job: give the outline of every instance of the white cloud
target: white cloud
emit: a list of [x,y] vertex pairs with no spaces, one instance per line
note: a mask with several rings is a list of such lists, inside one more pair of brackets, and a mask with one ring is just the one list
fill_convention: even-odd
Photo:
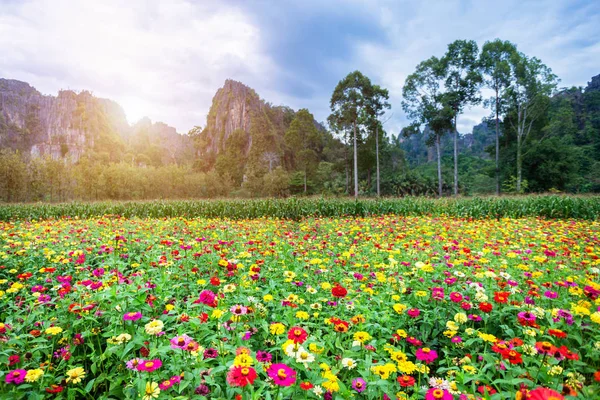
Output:
[[236,7],[222,7],[215,3],[199,3],[181,0],[160,1],[156,0],[60,1],[31,0],[26,2],[4,4],[0,11],[0,76],[27,81],[45,94],[55,94],[60,89],[91,90],[97,95],[115,100],[123,106],[129,119],[133,122],[145,115],[176,126],[182,133],[196,124],[203,124],[214,94],[227,78],[241,79],[251,84],[259,84],[274,66],[261,47],[260,30]]
[[[457,39],[474,39],[481,46],[488,40],[499,38],[512,41],[527,55],[538,57],[562,79],[561,86],[585,86],[586,81],[600,72],[600,29],[596,19],[589,17],[600,13],[600,6],[593,2],[578,8],[571,8],[571,2],[565,1],[524,2],[515,0],[498,1],[445,1],[406,2],[386,1],[379,9],[379,22],[390,38],[388,43],[362,43],[358,45],[354,56],[369,77],[390,90],[394,115],[391,132],[396,133],[407,124],[401,111],[401,89],[408,74],[412,73],[419,62],[434,55],[439,57],[444,54],[447,44]],[[459,132],[468,132],[490,112],[477,105],[463,114],[459,119]]]

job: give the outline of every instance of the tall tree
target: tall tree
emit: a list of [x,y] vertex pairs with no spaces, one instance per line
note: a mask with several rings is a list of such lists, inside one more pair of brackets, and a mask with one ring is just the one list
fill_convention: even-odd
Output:
[[408,134],[418,133],[420,125],[428,125],[432,133],[432,137],[428,138],[429,143],[434,142],[436,149],[438,173],[438,196],[442,196],[441,149],[440,141],[443,134],[451,128],[454,115],[448,96],[442,89],[445,77],[445,69],[441,60],[436,57],[432,57],[420,63],[412,74],[407,77],[403,89],[403,99],[402,106],[407,115],[413,122],[411,126],[404,131]]
[[[378,85],[373,85],[366,91],[366,116],[369,121],[368,123],[370,127],[374,126],[374,130],[376,153],[376,176],[377,196],[380,197],[380,167],[379,158],[380,154],[379,147],[379,139],[380,125],[379,117],[383,115],[386,109],[390,109],[390,105],[388,101],[389,97],[389,93],[387,89],[382,88]],[[384,132],[382,128],[380,132]]]
[[303,170],[304,176],[304,193],[307,194],[307,177],[309,170],[314,170],[318,164],[318,156],[317,152],[322,144],[321,136],[315,124],[313,115],[306,109],[300,109],[292,121],[284,137],[285,143],[289,148],[294,150],[295,158],[294,163]]
[[337,85],[331,97],[330,106],[332,113],[329,118],[330,123],[338,127],[343,127],[346,132],[350,126],[353,131],[354,179],[354,197],[358,198],[358,166],[357,145],[360,128],[360,117],[366,105],[365,95],[371,86],[370,80],[359,71],[354,71],[349,74],[342,80]]
[[500,195],[500,168],[499,164],[500,142],[499,115],[504,112],[506,106],[505,91],[511,86],[511,68],[510,59],[517,50],[515,45],[508,41],[503,41],[497,38],[493,41],[485,43],[480,54],[479,63],[481,70],[485,75],[485,81],[486,86],[494,91],[494,97],[485,101],[485,105],[490,107],[495,115],[495,165],[496,195]]
[[556,88],[558,80],[549,67],[543,64],[539,59],[534,57],[530,58],[520,52],[515,52],[511,57],[510,63],[512,84],[506,92],[506,97],[510,107],[509,112],[515,113],[515,118],[510,120],[517,123],[513,127],[516,133],[517,143],[517,152],[516,161],[517,177],[516,188],[517,192],[521,192],[523,156],[523,147],[537,119],[545,115],[549,102],[549,97]]
[[445,80],[445,84],[449,101],[454,113],[454,133],[453,137],[454,147],[454,195],[458,196],[458,140],[457,119],[466,106],[476,104],[480,102],[479,88],[482,81],[482,78],[478,68],[478,47],[475,41],[471,40],[457,40],[448,45],[448,49],[441,61],[444,67]]

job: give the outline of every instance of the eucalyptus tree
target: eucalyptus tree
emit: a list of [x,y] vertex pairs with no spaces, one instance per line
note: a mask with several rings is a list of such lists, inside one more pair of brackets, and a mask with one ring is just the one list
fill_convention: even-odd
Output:
[[[506,91],[505,96],[510,111],[515,117],[510,119],[517,138],[517,148],[516,163],[517,177],[516,188],[517,192],[521,192],[523,155],[523,147],[532,129],[534,122],[545,115],[550,101],[550,97],[554,92],[558,83],[557,77],[553,74],[552,70],[535,57],[528,57],[520,52],[515,52],[511,55],[510,62],[511,84]],[[512,121],[517,121],[515,126]]]
[[366,95],[371,89],[371,83],[369,79],[359,71],[354,71],[349,74],[342,80],[337,85],[331,97],[330,106],[332,113],[328,119],[331,125],[348,132],[350,127],[353,132],[353,153],[354,175],[354,197],[358,198],[358,167],[357,144],[362,124],[361,115],[365,112],[366,102]]
[[409,134],[418,132],[420,126],[424,125],[429,126],[432,134],[428,141],[436,146],[438,178],[438,196],[442,197],[441,148],[440,140],[444,133],[451,129],[454,115],[449,96],[443,89],[445,78],[445,68],[441,60],[436,57],[432,57],[417,65],[415,72],[408,76],[403,87],[403,97],[402,106],[412,123],[405,131]]
[[454,133],[453,137],[454,149],[454,183],[453,188],[455,197],[458,195],[458,136],[457,123],[458,117],[463,111],[466,106],[478,104],[481,100],[479,89],[482,81],[482,77],[478,67],[478,47],[476,42],[472,40],[457,40],[448,45],[448,50],[441,60],[444,69],[445,81],[445,85],[449,102],[454,113]]
[[[379,142],[380,124],[379,117],[383,115],[386,109],[390,109],[391,107],[388,101],[389,99],[389,93],[387,89],[382,88],[378,85],[372,85],[366,93],[366,117],[369,122],[367,122],[370,127],[374,127],[376,154],[376,176],[377,196],[380,197],[380,178],[379,147]],[[384,132],[382,128],[380,132]]]
[[499,116],[506,110],[506,102],[505,93],[512,84],[511,77],[511,58],[517,51],[516,45],[508,41],[503,41],[498,38],[493,41],[489,41],[484,44],[479,59],[480,68],[485,77],[484,84],[494,92],[494,96],[484,101],[484,105],[490,107],[495,115],[495,165],[496,195],[500,195],[500,173],[499,156],[500,150],[499,139],[500,135],[499,122]]

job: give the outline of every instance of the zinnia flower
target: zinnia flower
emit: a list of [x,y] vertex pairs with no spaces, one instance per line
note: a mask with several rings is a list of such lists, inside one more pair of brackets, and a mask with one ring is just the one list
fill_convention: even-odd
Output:
[[426,361],[424,362],[428,364],[430,363],[437,359],[438,355],[436,351],[426,347],[419,349],[417,349],[416,354],[416,358],[421,361]]
[[275,384],[281,386],[291,386],[296,380],[296,372],[285,364],[272,364],[267,371],[268,376],[272,378]]
[[25,380],[30,383],[35,382],[41,377],[43,376],[44,372],[42,369],[31,369],[33,370],[28,370],[26,376],[25,375]]
[[164,327],[164,323],[160,320],[153,320],[151,321],[145,325],[145,330],[147,334],[152,335],[157,335],[162,331]]
[[130,321],[134,321],[138,320],[142,318],[142,316],[141,312],[131,312],[124,314],[123,319],[123,320]]
[[16,385],[23,383],[27,374],[27,371],[22,369],[18,369],[16,370],[10,371],[5,377],[5,383],[8,384],[18,384]]
[[71,369],[65,374],[68,376],[66,380],[67,383],[71,383],[76,384],[80,382],[85,376],[85,370],[81,367],[78,367]]
[[158,398],[160,391],[159,385],[155,382],[147,382],[146,384],[145,391],[145,395],[143,396],[143,400],[151,400],[154,398]]
[[163,362],[159,359],[155,359],[153,360],[147,360],[139,364],[138,363],[137,370],[139,371],[152,372],[161,367]]
[[447,391],[447,390],[435,388],[430,388],[427,392],[425,396],[425,400],[453,400],[453,398],[452,394]]
[[366,388],[366,382],[361,378],[357,378],[352,381],[352,388],[356,391],[360,393],[364,391]]
[[398,383],[403,387],[407,387],[414,386],[416,381],[415,380],[412,376],[408,375],[402,375],[397,378]]
[[307,332],[302,328],[297,326],[293,326],[288,332],[288,339],[292,340],[294,343],[301,344],[305,342],[308,336]]
[[184,334],[180,336],[176,336],[170,340],[172,350],[173,349],[184,349],[193,339],[187,335],[185,334]]
[[252,385],[257,376],[256,372],[253,367],[247,366],[233,366],[229,371],[227,375],[227,381],[229,385],[243,387],[247,385]]
[[542,387],[537,388],[528,392],[528,400],[563,400],[564,398],[563,396],[554,390]]

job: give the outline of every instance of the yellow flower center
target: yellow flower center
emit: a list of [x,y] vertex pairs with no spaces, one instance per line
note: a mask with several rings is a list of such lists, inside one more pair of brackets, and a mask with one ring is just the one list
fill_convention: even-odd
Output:
[[431,351],[430,348],[425,347],[425,348],[422,349],[422,352],[427,353],[429,353]]
[[151,368],[154,364],[154,363],[150,361],[148,362],[147,362],[144,364],[146,368]]
[[302,331],[298,329],[294,330],[294,335],[296,336],[300,336],[302,335]]
[[287,375],[284,369],[279,369],[277,373],[277,376],[282,379],[288,378],[287,377]]
[[245,367],[241,369],[241,374],[245,376],[249,374],[249,368]]
[[443,390],[439,389],[437,389],[433,391],[433,397],[436,399],[442,399],[444,395],[444,394]]

